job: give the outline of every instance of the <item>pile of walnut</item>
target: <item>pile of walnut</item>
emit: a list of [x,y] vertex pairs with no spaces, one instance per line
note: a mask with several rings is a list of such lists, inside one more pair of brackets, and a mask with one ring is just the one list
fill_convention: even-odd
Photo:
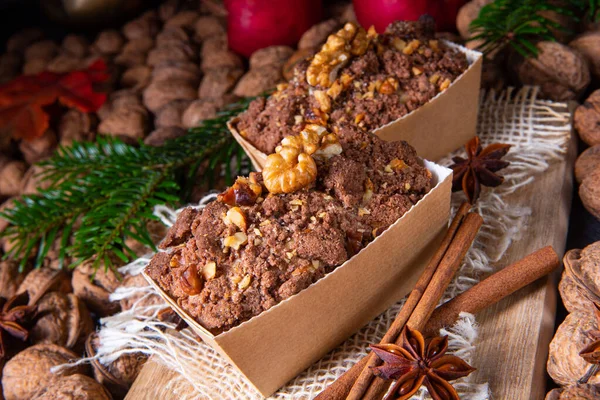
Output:
[[[559,41],[542,41],[536,44],[539,51],[538,57],[525,59],[508,48],[501,51],[494,51],[485,58],[482,79],[483,87],[500,90],[507,86],[532,85],[540,86],[540,96],[555,101],[578,100],[591,88],[597,88],[600,80],[600,32],[597,25],[586,26],[565,15],[561,15],[547,10],[544,16],[566,27],[566,30],[555,30],[554,34]],[[475,34],[469,30],[469,25],[478,15],[482,7],[494,1],[492,0],[471,0],[462,7],[457,16],[456,24],[461,37],[466,40]],[[466,43],[466,47],[477,48],[482,42],[475,40]]]
[[562,388],[553,390],[547,395],[546,400],[588,399],[598,398],[600,394],[600,376],[594,372],[594,364],[588,363],[579,353],[600,338],[600,313],[594,304],[600,304],[600,275],[598,271],[600,267],[600,242],[595,242],[582,250],[576,249],[568,251],[563,259],[565,267],[559,287],[561,297],[566,309],[570,313],[558,328],[549,348],[549,355],[547,365],[547,370],[550,376]]

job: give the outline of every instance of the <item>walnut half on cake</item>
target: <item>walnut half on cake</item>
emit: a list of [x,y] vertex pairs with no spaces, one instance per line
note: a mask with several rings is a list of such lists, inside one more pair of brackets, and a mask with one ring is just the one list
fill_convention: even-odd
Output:
[[385,142],[372,134],[353,127],[343,127],[337,136],[321,128],[309,125],[299,135],[285,138],[269,158],[263,173],[252,173],[248,178],[240,177],[235,184],[202,210],[185,208],[161,244],[163,251],[155,255],[146,270],[147,274],[185,310],[204,327],[217,334],[255,316],[304,289],[351,258],[404,214],[430,190],[432,175],[423,165],[413,148],[405,142]]

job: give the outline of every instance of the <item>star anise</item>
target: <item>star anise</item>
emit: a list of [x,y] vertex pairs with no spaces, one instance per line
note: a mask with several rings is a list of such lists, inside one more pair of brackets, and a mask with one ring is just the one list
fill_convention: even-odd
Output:
[[0,298],[0,359],[5,358],[5,344],[8,334],[23,341],[27,340],[29,333],[25,326],[34,316],[36,312],[37,306],[33,305],[28,305],[29,299],[28,293],[26,292],[16,295],[9,299]]
[[383,378],[396,380],[386,399],[406,400],[413,396],[424,384],[433,400],[460,400],[457,392],[448,381],[454,380],[469,375],[475,369],[458,357],[451,355],[445,355],[448,345],[448,340],[447,336],[425,340],[420,332],[407,327],[402,331],[401,346],[395,344],[375,345],[370,347],[383,362],[382,366],[372,367],[374,374]]
[[453,191],[463,190],[467,197],[468,201],[472,204],[478,199],[481,189],[481,185],[491,187],[499,186],[505,179],[496,172],[508,166],[510,162],[499,160],[509,152],[511,145],[497,143],[489,145],[483,150],[481,146],[479,137],[476,136],[465,145],[465,149],[467,154],[467,159],[458,156],[452,158],[454,164],[449,167],[454,171],[453,180]]

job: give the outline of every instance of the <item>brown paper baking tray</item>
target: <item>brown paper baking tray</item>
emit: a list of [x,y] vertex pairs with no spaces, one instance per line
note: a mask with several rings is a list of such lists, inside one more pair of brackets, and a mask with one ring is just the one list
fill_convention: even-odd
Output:
[[145,277],[174,310],[179,314],[200,337],[222,355],[245,376],[262,395],[268,396],[315,362],[408,293],[412,288],[439,243],[449,221],[452,171],[431,162],[425,161],[425,165],[433,174],[433,189],[401,218],[360,252],[335,270],[306,289],[236,327],[217,335],[212,334],[198,323],[149,277],[144,273]]
[[[395,141],[404,140],[413,146],[421,157],[435,161],[462,146],[476,135],[476,128],[483,54],[444,40],[447,45],[464,53],[469,63],[469,68],[462,74],[444,91],[440,93],[427,103],[417,109],[393,122],[372,131],[386,141]],[[245,151],[257,172],[263,168],[267,155],[256,148],[242,137],[237,129],[238,118],[233,118],[228,124],[229,129],[236,140]]]

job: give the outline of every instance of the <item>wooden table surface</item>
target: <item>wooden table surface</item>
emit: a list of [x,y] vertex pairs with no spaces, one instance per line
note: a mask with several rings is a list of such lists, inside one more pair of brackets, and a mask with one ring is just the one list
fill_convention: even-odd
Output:
[[[480,338],[477,342],[475,356],[472,363],[477,369],[473,376],[475,382],[488,382],[494,399],[529,400],[544,399],[546,377],[545,368],[549,343],[553,335],[556,311],[558,272],[518,292],[477,315],[477,320],[480,325]],[[546,245],[552,245],[561,256],[564,252],[567,234],[572,192],[572,170],[576,152],[575,140],[571,140],[569,149],[563,161],[554,164],[534,181],[507,198],[507,204],[530,207],[533,211],[521,240],[514,242],[498,265],[507,265]],[[125,399],[163,399],[178,398],[166,389],[168,382],[177,374],[151,359],[143,369]]]

